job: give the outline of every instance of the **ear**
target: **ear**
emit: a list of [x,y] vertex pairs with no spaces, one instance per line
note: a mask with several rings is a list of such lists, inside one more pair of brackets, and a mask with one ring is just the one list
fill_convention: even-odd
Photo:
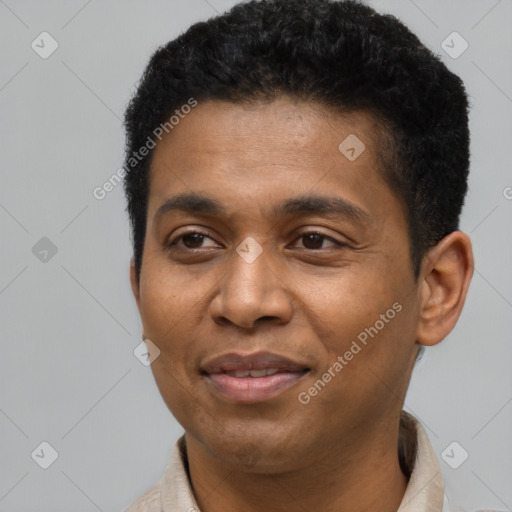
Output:
[[429,346],[435,345],[441,342],[454,327],[461,313],[474,269],[474,263],[471,242],[468,236],[463,232],[455,231],[445,237],[425,255],[420,273],[419,306],[419,321],[416,340],[419,344]]
[[137,278],[135,265],[133,257],[130,263],[130,281],[133,294],[138,308],[140,313],[141,308],[140,307],[140,287],[139,282]]

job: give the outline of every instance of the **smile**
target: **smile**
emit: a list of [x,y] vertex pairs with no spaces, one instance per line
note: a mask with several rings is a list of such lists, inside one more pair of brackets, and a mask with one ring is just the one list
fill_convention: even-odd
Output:
[[303,364],[295,362],[288,358],[270,353],[260,353],[251,355],[229,354],[225,356],[218,357],[204,365],[203,373],[213,392],[229,402],[249,404],[267,401],[281,394],[299,382],[311,370]]

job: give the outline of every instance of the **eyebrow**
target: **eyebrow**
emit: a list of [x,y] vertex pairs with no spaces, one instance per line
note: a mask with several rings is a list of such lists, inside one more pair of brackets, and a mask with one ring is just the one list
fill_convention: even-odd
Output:
[[155,211],[154,219],[157,220],[166,214],[171,211],[180,211],[194,213],[206,213],[220,216],[225,213],[225,210],[220,203],[210,198],[194,193],[184,193],[165,200],[163,204]]
[[314,195],[304,195],[296,198],[292,198],[284,201],[276,206],[272,212],[275,217],[290,215],[304,214],[308,213],[317,214],[331,214],[346,217],[360,223],[371,223],[371,216],[364,210],[345,199],[338,197],[334,197]]
[[[306,214],[335,215],[346,217],[359,223],[371,223],[371,216],[364,210],[345,199],[334,197],[307,194],[285,200],[273,207],[270,212],[272,216],[277,217]],[[171,211],[182,211],[188,213],[203,213],[220,216],[225,215],[226,210],[221,203],[206,196],[194,193],[184,193],[165,200],[155,213],[154,219],[157,220]]]

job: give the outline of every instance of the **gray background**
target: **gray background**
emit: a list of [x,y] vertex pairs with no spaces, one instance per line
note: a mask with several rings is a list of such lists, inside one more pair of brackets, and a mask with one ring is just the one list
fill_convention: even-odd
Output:
[[[232,0],[128,1],[0,1],[0,131],[1,157],[0,220],[1,231],[0,302],[2,349],[0,376],[0,510],[12,512],[122,511],[162,476],[173,444],[182,431],[163,403],[150,371],[132,353],[140,342],[141,326],[129,286],[128,268],[131,251],[122,186],[118,186],[100,201],[91,192],[106,181],[122,164],[124,138],[121,123],[122,112],[152,51],[197,21],[205,19],[236,4]],[[454,332],[441,344],[429,350],[415,371],[405,406],[422,421],[438,454],[450,497],[468,511],[486,507],[512,510],[512,380],[511,363],[512,253],[512,179],[509,154],[512,134],[511,1],[380,0],[370,4],[399,17],[465,81],[471,98],[472,164],[470,188],[461,227],[472,236],[477,266],[464,313]],[[42,31],[48,31],[60,46],[48,59],[42,59],[30,46]],[[440,453],[455,440],[470,456],[457,470],[444,463]],[[40,468],[30,455],[44,441],[50,443],[60,455],[47,470]],[[440,43],[455,30],[470,44],[456,60],[445,53]],[[47,240],[32,248],[44,236],[58,248],[41,261]],[[455,459],[464,453],[456,446]]]

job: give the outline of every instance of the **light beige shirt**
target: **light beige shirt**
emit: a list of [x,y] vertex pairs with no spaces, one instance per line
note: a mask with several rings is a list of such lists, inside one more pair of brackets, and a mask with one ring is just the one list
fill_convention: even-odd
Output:
[[[410,477],[407,488],[397,512],[456,512],[460,510],[451,505],[444,493],[444,483],[438,460],[423,427],[412,415],[408,415],[415,423],[417,438],[417,451],[415,464]],[[161,480],[138,499],[126,512],[201,512],[195,500],[190,482],[185,468],[186,456],[182,437],[175,444],[166,470]]]

